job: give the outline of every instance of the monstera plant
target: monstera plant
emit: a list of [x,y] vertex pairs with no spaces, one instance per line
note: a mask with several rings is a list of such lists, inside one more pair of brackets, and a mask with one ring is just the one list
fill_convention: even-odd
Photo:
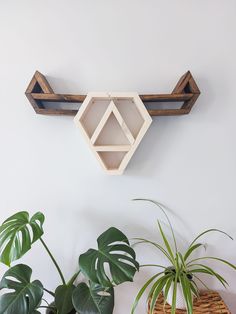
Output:
[[[59,266],[45,242],[43,238],[44,233],[43,226],[45,218],[41,212],[37,213],[30,218],[28,212],[23,211],[15,214],[4,221],[0,228],[0,262],[10,267],[3,276],[0,282],[0,288],[1,292],[0,301],[0,314],[35,314],[40,313],[41,309],[46,309],[47,313],[64,314],[72,313],[87,314],[112,314],[114,305],[114,287],[127,281],[132,281],[135,274],[139,267],[134,251],[131,247],[127,238],[121,231],[113,227],[107,230],[97,238],[98,249],[90,249],[79,257],[78,270],[67,282]],[[19,259],[28,252],[36,241],[39,241],[45,249],[59,274],[61,283],[54,292],[47,288],[38,280],[32,279],[32,270],[29,266],[22,264],[17,264],[11,267],[11,264]],[[45,299],[44,294],[50,294],[53,301],[50,305]]]

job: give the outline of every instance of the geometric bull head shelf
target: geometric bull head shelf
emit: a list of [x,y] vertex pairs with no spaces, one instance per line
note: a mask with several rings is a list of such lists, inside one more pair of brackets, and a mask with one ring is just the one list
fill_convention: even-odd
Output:
[[[151,116],[159,116],[182,115],[189,113],[200,94],[200,91],[193,77],[189,71],[182,76],[171,94],[157,94],[139,95],[135,93],[90,93],[87,95],[56,94],[54,92],[46,79],[40,72],[36,71],[25,93],[36,113],[47,115],[70,115],[75,116],[74,120],[75,124],[79,127],[89,146],[106,172],[110,174],[122,174],[132,156],[149,127],[152,121]],[[60,104],[77,103],[82,105],[76,109],[68,107],[60,108],[51,108],[45,105],[47,103],[53,103]],[[161,108],[157,106],[161,103],[168,103],[171,102],[182,102],[181,108]],[[152,108],[148,107],[152,102]]]

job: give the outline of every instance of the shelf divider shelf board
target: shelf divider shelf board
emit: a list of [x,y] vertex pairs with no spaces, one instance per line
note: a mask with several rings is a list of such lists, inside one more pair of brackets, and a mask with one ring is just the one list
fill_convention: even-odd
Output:
[[130,150],[131,146],[132,145],[110,145],[98,146],[94,145],[94,149],[98,152],[103,152],[107,151],[114,152],[128,152]]
[[81,130],[87,142],[104,170],[110,174],[122,174],[127,165],[143,137],[151,124],[152,120],[140,98],[137,93],[89,93],[86,98],[74,119],[75,123]]
[[[200,91],[190,71],[187,71],[180,79],[171,94],[145,94],[139,95],[151,116],[159,116],[182,115],[188,114],[197,100],[200,94]],[[80,104],[86,99],[86,95],[79,94],[75,95],[71,94],[58,94],[54,92],[44,75],[37,71],[36,71],[25,93],[32,106],[37,114],[50,115],[64,115],[75,116],[79,109]],[[160,108],[159,103],[171,103],[173,102],[178,102],[183,103],[179,108],[175,109],[166,107],[164,108]],[[65,108],[49,108],[45,106],[45,103],[63,104]],[[78,103],[78,108],[72,110],[69,104],[72,103]],[[155,103],[156,107],[151,109],[147,108],[149,103]]]

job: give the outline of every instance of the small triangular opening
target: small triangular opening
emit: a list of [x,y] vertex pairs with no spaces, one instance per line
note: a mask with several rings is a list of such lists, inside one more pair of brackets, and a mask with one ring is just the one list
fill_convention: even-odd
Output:
[[98,153],[101,159],[107,170],[115,170],[119,169],[119,167],[124,158],[127,153],[128,152],[100,152]]
[[95,145],[130,145],[130,143],[124,132],[121,127],[114,114],[115,113],[111,113],[104,126],[97,138],[95,142]]
[[32,90],[32,93],[44,93],[43,90],[38,82],[36,82]]
[[183,92],[186,93],[192,93],[192,89],[189,83],[189,81],[183,89]]

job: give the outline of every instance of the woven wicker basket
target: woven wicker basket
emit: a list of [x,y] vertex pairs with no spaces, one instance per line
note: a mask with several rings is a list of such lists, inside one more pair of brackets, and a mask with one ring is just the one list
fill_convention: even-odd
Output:
[[[224,302],[218,293],[214,291],[206,291],[202,292],[199,298],[194,300],[194,308],[193,313],[196,314],[219,314],[217,313],[226,314],[231,314]],[[158,300],[155,307],[154,313],[157,314],[167,314],[171,313],[171,306],[167,304],[164,308],[163,301],[163,296],[161,295]],[[184,310],[176,310],[176,314],[185,314],[188,313]]]

